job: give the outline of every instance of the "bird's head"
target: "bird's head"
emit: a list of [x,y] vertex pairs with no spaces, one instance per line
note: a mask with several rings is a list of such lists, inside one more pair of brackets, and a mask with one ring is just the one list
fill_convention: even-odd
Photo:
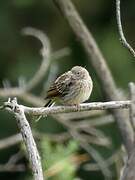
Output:
[[86,78],[86,80],[90,77],[89,73],[84,67],[78,66],[74,66],[71,70],[72,74],[75,75],[76,78],[81,80],[81,79],[85,80]]

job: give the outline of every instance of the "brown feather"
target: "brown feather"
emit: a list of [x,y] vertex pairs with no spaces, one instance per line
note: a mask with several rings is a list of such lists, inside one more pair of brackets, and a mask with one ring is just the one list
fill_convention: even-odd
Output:
[[59,92],[55,89],[50,89],[47,93],[47,95],[45,99],[49,99],[60,96],[60,92]]
[[47,93],[47,95],[45,99],[49,99],[62,96],[64,91],[65,91],[65,88],[67,88],[67,85],[70,80],[71,74],[71,72],[69,71],[65,73],[58,77],[54,83],[49,89]]

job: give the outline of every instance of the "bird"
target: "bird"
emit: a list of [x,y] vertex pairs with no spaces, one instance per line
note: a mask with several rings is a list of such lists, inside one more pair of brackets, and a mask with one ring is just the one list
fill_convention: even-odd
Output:
[[66,105],[70,105],[68,106],[75,105],[79,105],[79,104],[84,102],[89,99],[90,96],[93,88],[93,82],[89,73],[84,67],[78,66],[74,66],[72,69],[59,76],[53,83],[50,87],[45,98],[45,100],[49,100],[45,105],[45,107],[49,107],[53,105],[52,104],[58,100],[61,104]]

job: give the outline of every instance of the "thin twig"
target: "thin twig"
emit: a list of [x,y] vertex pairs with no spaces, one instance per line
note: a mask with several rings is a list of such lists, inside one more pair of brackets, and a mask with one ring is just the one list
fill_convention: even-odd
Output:
[[82,127],[88,127],[89,126],[93,127],[97,126],[95,127],[100,126],[104,126],[108,124],[113,123],[115,122],[113,116],[111,115],[107,115],[103,116],[94,118],[91,119],[91,118],[87,120],[83,120],[79,122],[79,126]]
[[27,169],[26,168],[23,164],[8,164],[10,165],[6,164],[0,164],[0,172],[23,172]]
[[6,148],[7,148],[14,145],[21,142],[19,141],[22,141],[22,137],[21,134],[17,133],[19,134],[16,134],[6,138],[4,138],[1,140],[0,141],[0,150]]
[[31,93],[25,92],[23,88],[16,87],[16,88],[13,87],[8,89],[0,88],[0,96],[1,98],[14,97],[18,97],[26,102],[32,104],[30,105],[39,106],[43,106],[41,105],[45,104],[45,102],[42,97],[42,100],[41,97],[38,97]]
[[13,100],[9,99],[8,102],[5,103],[5,109],[11,112],[15,115],[17,122],[18,128],[19,128],[23,138],[23,140],[25,144],[28,154],[29,159],[31,166],[33,174],[35,180],[42,180],[44,179],[43,176],[42,168],[39,154],[34,140],[30,126],[25,116],[24,111],[17,103],[17,101],[15,97]]
[[[105,161],[108,167],[109,166],[110,166],[117,162],[121,157],[122,159],[121,154],[121,150],[119,150],[116,152],[107,159],[105,159]],[[88,171],[99,171],[100,170],[100,166],[99,168],[98,164],[92,163],[88,164],[87,164],[83,166],[84,169]]]
[[23,154],[21,151],[18,151],[18,152],[12,155],[9,159],[7,163],[7,165],[14,164],[16,164],[21,158],[22,160]]
[[[44,133],[38,132],[34,132],[33,134],[36,139],[42,139],[42,137],[45,137],[51,139],[51,141],[56,142],[63,142],[67,140],[71,137],[69,133],[67,132],[60,133],[58,134]],[[2,139],[0,139],[0,150],[7,148],[8,148],[17,144],[23,142],[23,141],[22,137],[20,133],[18,133]]]
[[133,56],[134,58],[135,56],[135,52],[133,48],[131,46],[127,41],[124,35],[123,29],[122,26],[121,19],[120,4],[120,0],[116,0],[116,16],[118,28],[119,33],[120,37],[120,40],[122,44],[126,47]]
[[51,85],[53,81],[54,82],[58,74],[58,67],[56,63],[52,63],[50,66],[48,73],[48,75],[47,79],[44,84],[44,86],[41,93],[41,97],[43,97],[43,100],[45,96],[46,98],[46,94],[50,86],[50,83]]
[[9,97],[17,96],[21,96],[19,95],[24,93],[24,92],[21,88],[17,87],[12,87],[14,88],[7,88],[9,89],[1,88],[0,89],[0,97],[8,97],[11,96]]
[[71,54],[71,49],[68,47],[64,47],[66,48],[63,48],[54,52],[51,54],[51,58],[53,61],[56,60],[60,59]]
[[99,117],[103,116],[107,114],[106,110],[96,110],[92,111],[88,111],[82,112],[84,111],[80,112],[72,113],[73,112],[66,114],[68,113],[62,114],[64,115],[63,119],[64,117],[64,120],[72,120],[85,119],[91,117],[92,118],[97,117],[101,118]]

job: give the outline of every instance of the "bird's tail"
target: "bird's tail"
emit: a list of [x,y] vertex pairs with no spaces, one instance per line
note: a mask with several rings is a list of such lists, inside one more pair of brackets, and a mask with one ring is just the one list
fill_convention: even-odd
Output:
[[54,105],[54,100],[50,99],[48,101],[44,106],[45,107],[50,107]]
[[[50,107],[54,105],[56,103],[51,99],[47,100],[49,101],[43,106],[46,107]],[[41,115],[39,116],[38,117],[35,121],[36,121],[36,122],[40,120],[43,116]]]
[[46,107],[50,107],[52,103],[53,103],[51,99],[47,100],[49,101],[43,106]]

